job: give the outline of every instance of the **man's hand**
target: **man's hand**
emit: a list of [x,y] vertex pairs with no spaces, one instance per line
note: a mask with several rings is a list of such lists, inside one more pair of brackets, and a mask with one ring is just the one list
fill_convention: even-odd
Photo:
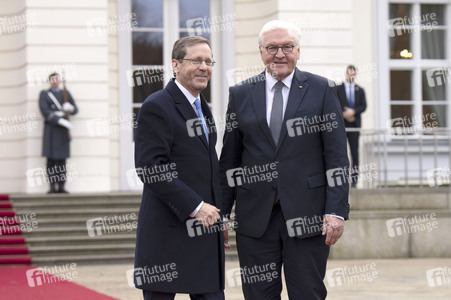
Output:
[[60,111],[55,111],[54,114],[55,116],[60,117],[64,117],[64,112]]
[[214,206],[204,202],[195,216],[195,218],[207,228],[214,224],[218,221],[220,217],[219,212],[220,210]]
[[343,117],[346,121],[350,122],[354,122],[355,120],[355,110],[351,108],[347,107],[345,107],[345,109],[343,113]]
[[231,249],[231,247],[229,243],[228,234],[228,221],[223,221],[224,231],[223,229],[224,243],[224,248],[227,249]]
[[324,218],[323,225],[323,229],[322,236],[326,235],[326,239],[325,244],[329,245],[330,246],[334,245],[342,235],[344,230],[344,220],[343,220],[332,215],[325,215]]
[[71,104],[69,102],[65,102],[62,107],[64,112],[68,113],[72,113],[75,109],[75,107]]
[[68,129],[71,129],[72,127],[72,123],[63,118],[60,118],[58,121],[58,123],[59,125],[64,127]]

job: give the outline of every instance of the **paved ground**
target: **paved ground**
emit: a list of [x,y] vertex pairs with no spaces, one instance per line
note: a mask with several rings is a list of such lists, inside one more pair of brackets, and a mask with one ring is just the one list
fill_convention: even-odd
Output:
[[[401,259],[379,260],[330,260],[328,264],[328,270],[325,281],[328,288],[328,299],[335,300],[345,300],[360,299],[371,300],[376,299],[385,300],[389,299],[404,300],[451,300],[451,259]],[[105,294],[124,300],[142,300],[141,291],[129,286],[125,275],[127,270],[131,269],[133,265],[123,264],[110,264],[112,265],[77,266],[78,277],[75,282]],[[226,300],[243,300],[240,285],[232,280],[226,283]],[[239,267],[238,261],[226,262],[226,269],[230,270]],[[181,300],[189,299],[188,295],[180,295],[175,298]],[[282,299],[287,300],[285,286]],[[435,272],[431,271],[428,277],[426,272],[435,268]]]

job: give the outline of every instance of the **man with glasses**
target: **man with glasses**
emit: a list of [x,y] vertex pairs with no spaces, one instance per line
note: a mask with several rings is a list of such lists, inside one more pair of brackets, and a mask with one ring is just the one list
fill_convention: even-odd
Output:
[[[281,270],[283,265],[289,299],[326,299],[327,292],[323,282],[330,245],[334,245],[343,233],[344,223],[349,214],[348,195],[349,186],[345,176],[350,164],[347,157],[345,128],[339,102],[333,88],[329,86],[327,79],[298,69],[296,65],[300,55],[300,33],[298,28],[291,23],[275,20],[264,25],[258,37],[261,58],[266,68],[264,72],[230,88],[227,116],[236,116],[237,128],[225,133],[220,162],[221,180],[223,192],[223,213],[227,215],[235,204],[237,244],[241,270],[242,287],[245,299],[280,299],[282,287]],[[237,170],[241,170],[239,181],[234,181]],[[225,231],[225,243],[229,241]]]
[[150,95],[143,104],[139,112],[135,140],[135,161],[136,171],[144,185],[141,207],[139,213],[135,259],[134,280],[136,287],[143,290],[144,299],[174,299],[177,292],[189,294],[191,299],[224,300],[224,249],[220,207],[222,207],[219,174],[219,166],[215,146],[217,137],[213,117],[207,103],[200,92],[207,87],[214,63],[209,41],[201,37],[184,37],[175,42],[172,53],[172,67],[175,76],[164,89]]

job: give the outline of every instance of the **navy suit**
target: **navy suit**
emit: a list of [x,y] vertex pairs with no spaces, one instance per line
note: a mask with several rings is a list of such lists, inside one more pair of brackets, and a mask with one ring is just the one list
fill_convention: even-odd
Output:
[[[355,111],[355,122],[349,122],[345,120],[345,127],[352,127],[357,128],[361,127],[361,115],[366,109],[367,104],[366,103],[366,98],[365,93],[363,88],[355,84],[354,89],[354,98],[353,108]],[[349,106],[344,83],[337,86],[337,94],[341,104],[343,111],[345,106],[349,108]]]
[[[143,104],[139,112],[135,138],[135,162],[136,170],[144,184],[142,200],[139,213],[135,260],[135,286],[141,289],[158,292],[199,294],[221,292],[224,288],[224,264],[223,233],[218,229],[221,224],[217,223],[214,231],[209,232],[201,231],[200,224],[189,216],[202,201],[220,208],[222,204],[219,175],[219,166],[215,146],[217,138],[212,115],[204,98],[201,95],[201,105],[210,130],[208,144],[204,135],[190,135],[189,121],[197,118],[196,112],[172,79],[164,89],[150,95]],[[174,263],[178,277],[172,281],[143,279],[142,270],[154,266],[162,266]],[[161,171],[150,171],[157,165],[164,174],[176,172],[175,176],[169,176],[172,180],[153,180],[149,178]],[[168,165],[174,166],[167,172],[164,171]]]
[[[354,98],[353,108],[355,111],[355,118],[354,122],[349,122],[345,120],[345,126],[348,128],[361,128],[361,115],[366,109],[366,98],[365,93],[363,88],[355,84],[354,89]],[[347,136],[350,147],[352,163],[353,170],[358,170],[359,162],[359,155],[358,151],[359,147],[359,132],[347,132]],[[345,107],[349,107],[348,99],[346,94],[344,82],[341,85],[337,86],[337,92],[343,111]],[[357,182],[358,172],[353,172],[352,179],[353,185],[356,185]]]
[[[346,151],[346,138],[341,109],[334,89],[329,87],[327,79],[310,73],[300,71],[296,68],[289,94],[280,137],[276,146],[271,135],[266,116],[265,72],[230,88],[227,116],[235,115],[238,126],[235,130],[225,133],[220,163],[224,213],[228,215],[236,201],[237,243],[241,267],[276,262],[278,270],[284,264],[286,280],[290,299],[324,299],[326,292],[323,281],[329,249],[319,227],[324,214],[336,214],[347,219],[349,211],[348,200],[348,183],[342,179],[343,184],[329,185],[326,174],[328,170],[344,170],[349,164]],[[276,176],[269,180],[250,182],[249,178],[242,178],[240,185],[231,186],[231,170],[237,168],[250,169],[254,166],[265,166],[275,163]],[[250,284],[243,284],[243,291],[246,299],[280,299],[281,284],[279,279],[268,283]],[[318,225],[294,233],[290,222],[301,219],[310,219]],[[335,126],[332,130],[324,130],[332,118]],[[329,121],[323,120],[327,115]]]

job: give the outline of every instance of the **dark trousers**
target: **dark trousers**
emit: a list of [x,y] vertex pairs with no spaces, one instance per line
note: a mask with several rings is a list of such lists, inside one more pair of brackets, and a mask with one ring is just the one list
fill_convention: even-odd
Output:
[[353,171],[350,172],[351,179],[351,183],[354,187],[357,183],[358,179],[359,157],[359,137],[360,133],[358,132],[347,132],[347,138],[349,143],[351,154],[351,166]]
[[[143,294],[144,300],[171,300],[175,299],[175,297],[176,293],[169,293],[157,292],[145,290],[143,290]],[[224,293],[223,291],[215,293],[195,294],[190,294],[190,299],[195,300],[225,300]]]
[[303,239],[288,236],[286,221],[283,215],[280,205],[275,205],[273,209],[268,227],[261,238],[253,238],[236,233],[236,239],[241,271],[242,289],[246,300],[280,300],[282,288],[281,269],[283,265],[289,299],[321,300],[326,298],[327,291],[323,281],[325,276],[327,260],[329,253],[329,246],[325,244],[325,236],[319,236]]
[[64,184],[66,181],[66,160],[64,159],[54,159],[48,158],[47,160],[47,164],[46,168],[48,179],[52,190],[53,189],[54,189],[56,184],[58,184],[60,188],[60,190],[64,188]]

